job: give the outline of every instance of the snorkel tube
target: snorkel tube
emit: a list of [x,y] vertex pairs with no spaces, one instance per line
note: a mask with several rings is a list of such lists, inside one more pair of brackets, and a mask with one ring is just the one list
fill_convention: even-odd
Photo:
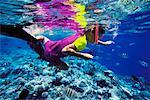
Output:
[[94,43],[98,44],[99,34],[98,36],[99,30],[99,24],[96,22],[94,35]]
[[93,32],[94,36],[93,35],[94,41],[94,43],[98,44],[98,41],[99,39],[104,37],[105,31],[104,27],[100,24],[97,23],[99,22],[96,22],[95,27]]

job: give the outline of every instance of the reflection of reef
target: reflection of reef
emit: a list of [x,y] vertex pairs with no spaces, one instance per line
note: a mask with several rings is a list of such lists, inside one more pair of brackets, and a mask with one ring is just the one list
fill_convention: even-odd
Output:
[[[70,67],[68,71],[61,71],[52,66],[48,63],[37,58],[37,56],[32,50],[23,48],[26,46],[18,44],[19,46],[15,45],[10,49],[4,47],[9,46],[9,42],[7,46],[2,40],[1,46],[3,46],[0,59],[1,68],[0,77],[0,90],[1,100],[6,99],[15,99],[19,97],[21,98],[34,99],[32,100],[39,99],[41,100],[46,99],[59,100],[64,99],[68,100],[70,99],[97,100],[101,99],[106,100],[132,99],[137,100],[149,99],[150,95],[148,91],[150,90],[150,85],[146,83],[142,78],[138,78],[134,76],[130,77],[132,78],[127,77],[121,78],[114,74],[114,73],[98,63],[90,60],[85,60],[73,57],[67,57],[62,60],[67,62]],[[10,51],[9,54],[2,51],[6,51]]]

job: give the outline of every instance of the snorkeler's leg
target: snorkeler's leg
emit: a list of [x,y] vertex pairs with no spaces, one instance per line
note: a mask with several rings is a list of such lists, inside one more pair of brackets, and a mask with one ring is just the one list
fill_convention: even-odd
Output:
[[40,55],[40,57],[42,57],[44,53],[44,49],[43,48],[42,43],[32,36],[22,29],[23,26],[21,25],[15,25],[17,26],[11,25],[0,25],[1,30],[0,34],[9,36],[18,38],[26,41],[29,42],[30,46],[34,51]]
[[54,58],[49,59],[51,60],[47,60],[59,69],[62,70],[68,70],[69,66],[64,62],[61,60],[59,59],[61,58],[59,58],[54,57]]
[[43,58],[44,56],[44,50],[43,43],[39,41],[35,42],[36,43],[32,42],[28,42],[29,45],[32,50],[34,50],[38,55],[39,53],[39,58]]
[[37,39],[32,36],[22,29],[23,25],[0,25],[0,32],[1,30],[0,34],[4,35],[18,38],[29,42],[32,42],[36,43],[37,41]]
[[56,66],[61,70],[68,70],[69,66],[64,62],[59,59],[59,60],[56,61],[59,62],[59,65]]
[[31,42],[28,42],[28,43],[32,49],[40,55],[40,58],[43,58],[44,56],[44,44],[48,41],[50,40],[46,37],[44,36],[36,36],[35,38],[39,41],[35,43]]

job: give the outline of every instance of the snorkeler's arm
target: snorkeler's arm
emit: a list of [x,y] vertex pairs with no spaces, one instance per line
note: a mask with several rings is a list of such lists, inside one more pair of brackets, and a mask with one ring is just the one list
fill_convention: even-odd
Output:
[[106,45],[105,42],[98,40],[98,44]]
[[81,53],[76,51],[75,48],[74,44],[69,44],[71,45],[68,45],[62,49],[62,52],[69,55],[80,57],[86,59],[92,59],[94,57],[90,54],[86,53]]
[[98,44],[107,45],[114,44],[114,42],[112,41],[104,41],[106,42],[98,40]]

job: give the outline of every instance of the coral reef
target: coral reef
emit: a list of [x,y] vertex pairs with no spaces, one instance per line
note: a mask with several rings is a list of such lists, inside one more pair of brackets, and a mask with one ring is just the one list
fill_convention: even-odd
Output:
[[[90,60],[86,60],[70,56],[66,57],[62,59],[69,65],[69,69],[64,71],[65,70],[59,70],[54,66],[50,65],[49,62],[44,61],[40,59],[38,59],[38,55],[29,49],[27,45],[19,45],[22,44],[26,44],[22,41],[18,41],[18,43],[12,46],[10,44],[17,41],[9,39],[9,42],[6,43],[4,38],[1,38],[1,46],[4,48],[1,48],[0,65],[1,69],[0,76],[0,100],[7,100],[11,99],[12,100],[16,99],[39,100],[59,100],[63,99],[68,100],[72,99],[75,100],[86,100],[84,99],[91,100],[121,100],[125,99],[128,100],[132,99],[137,100],[146,100],[150,99],[150,83],[145,82],[143,78],[139,78],[135,76],[130,77],[120,76],[116,75],[110,70],[98,63],[94,61]],[[9,49],[6,47],[10,46],[12,47]]]

